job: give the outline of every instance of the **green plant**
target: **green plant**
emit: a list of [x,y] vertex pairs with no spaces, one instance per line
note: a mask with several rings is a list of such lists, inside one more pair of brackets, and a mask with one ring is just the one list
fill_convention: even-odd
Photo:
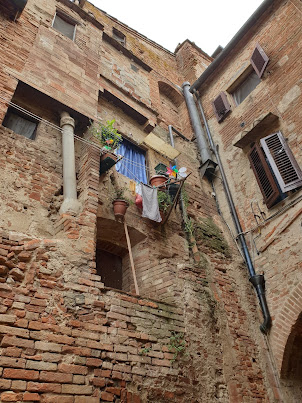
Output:
[[151,351],[151,347],[144,347],[140,350],[139,355],[145,355],[149,352]]
[[162,191],[158,191],[157,196],[159,208],[159,210],[163,212],[164,213],[166,213],[169,208],[172,204],[172,202],[171,198],[169,194]]
[[194,228],[194,232],[197,243],[201,241],[204,245],[209,247],[223,254],[227,257],[231,257],[231,251],[225,239],[221,230],[216,225],[211,217],[207,217],[209,218],[204,218],[195,223]]
[[100,122],[95,122],[90,128],[90,132],[106,150],[113,150],[119,147],[120,144],[123,140],[121,135],[113,126],[115,122],[114,118],[113,120],[110,121],[108,120],[106,125]]
[[188,234],[189,236],[193,236],[194,228],[194,222],[191,218],[187,218],[189,219],[185,222],[185,230]]
[[116,185],[112,188],[111,197],[112,201],[117,200],[122,200],[126,201],[129,205],[132,205],[134,203],[133,200],[126,196],[125,194],[127,190],[127,187],[120,187]]
[[173,351],[174,353],[173,357],[171,361],[172,363],[176,360],[179,355],[183,354],[186,347],[186,343],[184,339],[184,335],[183,333],[179,333],[172,331],[172,334],[170,338],[170,344],[168,345],[169,351]]

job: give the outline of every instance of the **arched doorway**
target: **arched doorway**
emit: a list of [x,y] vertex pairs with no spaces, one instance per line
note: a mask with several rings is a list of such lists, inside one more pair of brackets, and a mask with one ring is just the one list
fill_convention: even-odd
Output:
[[281,383],[284,387],[285,395],[289,401],[296,402],[302,402],[302,312],[301,312],[296,322],[292,328],[291,332],[288,338],[284,352],[283,364],[281,372]]

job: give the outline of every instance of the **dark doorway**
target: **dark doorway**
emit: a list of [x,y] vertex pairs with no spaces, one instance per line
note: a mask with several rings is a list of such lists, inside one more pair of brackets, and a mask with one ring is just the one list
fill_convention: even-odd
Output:
[[101,249],[97,248],[96,253],[96,266],[97,274],[102,277],[102,281],[106,287],[108,287],[122,290],[122,259],[121,257],[108,252]]

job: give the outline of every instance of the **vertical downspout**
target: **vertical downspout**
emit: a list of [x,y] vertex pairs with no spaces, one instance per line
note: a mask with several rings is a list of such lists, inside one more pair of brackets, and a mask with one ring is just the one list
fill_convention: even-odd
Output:
[[250,276],[249,280],[253,285],[256,291],[260,304],[264,318],[264,322],[260,326],[260,331],[267,335],[272,323],[265,295],[265,282],[264,275],[256,275],[255,271],[249,252],[239,219],[236,210],[225,172],[219,154],[218,147],[214,143],[201,103],[200,99],[196,90],[193,91],[196,97],[200,112],[202,116],[211,148],[215,155],[222,178],[223,185],[227,198],[231,213],[244,256]]
[[62,146],[63,168],[63,190],[64,200],[61,206],[60,210],[60,214],[68,212],[76,215],[79,211],[81,206],[79,201],[77,199],[77,185],[76,180],[75,159],[74,136],[74,131],[75,123],[74,119],[70,116],[68,112],[62,112],[61,115],[60,126],[62,129]]
[[202,165],[201,168],[201,177],[204,174],[210,178],[214,171],[217,164],[213,161],[212,154],[209,148],[201,123],[197,108],[196,107],[193,95],[190,91],[190,83],[185,81],[182,85],[183,90],[183,94],[186,102],[193,128],[201,158]]

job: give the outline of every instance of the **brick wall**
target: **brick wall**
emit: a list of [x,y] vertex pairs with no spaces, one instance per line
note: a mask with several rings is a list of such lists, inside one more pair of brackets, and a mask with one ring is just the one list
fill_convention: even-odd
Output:
[[[103,401],[128,402],[165,402],[206,401],[233,402],[256,399],[275,400],[269,385],[274,383],[265,375],[266,360],[262,356],[261,341],[253,324],[256,303],[243,275],[238,276],[239,265],[235,249],[232,258],[199,242],[197,246],[187,242],[179,208],[173,212],[166,226],[154,226],[149,220],[143,220],[136,206],[129,207],[126,217],[132,244],[134,260],[141,296],[133,296],[133,281],[127,253],[124,257],[124,292],[106,288],[97,272],[95,259],[96,243],[104,240],[101,231],[108,230],[112,242],[127,250],[123,227],[115,222],[108,193],[111,172],[99,177],[99,150],[76,141],[76,163],[78,195],[82,208],[78,216],[58,213],[62,200],[61,138],[59,132],[39,123],[37,140],[31,141],[2,127],[0,132],[3,151],[0,162],[3,173],[0,196],[2,200],[0,262],[1,332],[0,387],[0,401],[29,401],[79,403]],[[104,120],[116,118],[116,128],[139,145],[147,135],[143,127],[128,113],[99,96],[99,89],[111,91],[121,100],[159,127],[157,133],[168,142],[167,125],[174,124],[188,138],[193,137],[188,115],[179,91],[166,91],[193,77],[188,67],[191,60],[196,76],[210,59],[188,42],[179,51],[178,57],[86,3],[86,10],[94,13],[110,37],[113,25],[127,35],[127,49],[151,67],[151,71],[137,74],[129,67],[130,59],[114,50],[110,53],[120,70],[121,83],[116,75],[102,80],[99,59],[109,62],[105,51],[110,45],[101,41],[101,31],[85,19],[79,26],[74,43],[50,28],[56,5],[79,20],[79,15],[61,2],[29,1],[19,23],[14,24],[1,20],[1,33],[9,42],[9,52],[0,47],[1,53],[9,57],[13,54],[13,37],[23,36],[30,53],[22,53],[22,63],[10,65],[1,82],[3,93],[11,97],[17,85],[15,76],[50,96],[49,104],[30,96],[30,102],[16,90],[15,97],[25,107],[57,125],[61,109],[65,108],[83,124],[84,119],[95,115]],[[210,216],[221,230],[226,231],[217,213],[210,184],[198,176],[199,163],[194,142],[186,142],[175,135],[176,147],[181,153],[177,163],[192,172],[187,181],[188,213],[196,222]],[[170,163],[167,158],[148,149],[148,161],[152,172],[158,162]],[[129,186],[129,179],[115,173],[121,183]],[[140,86],[134,93],[127,85]],[[180,65],[187,55],[189,60],[185,65]],[[8,105],[2,104],[3,116]],[[241,327],[248,328],[245,335]]]
[[[38,127],[37,141],[31,141],[3,127],[0,128],[0,132],[2,147],[2,151],[0,159],[0,164],[2,173],[1,188],[1,197],[2,201],[1,212],[1,226],[17,232],[32,234],[32,236],[40,236],[45,233],[52,237],[53,229],[49,217],[54,195],[61,187],[62,182],[61,175],[61,166],[56,164],[55,159],[58,155],[57,151],[51,153],[51,147],[55,147],[58,134],[48,129],[42,124]],[[43,141],[43,135],[48,137],[49,143],[44,145]],[[10,193],[5,190],[10,188]]]
[[[257,27],[247,34],[202,88],[202,101],[215,142],[219,144],[221,156],[244,231],[249,231],[247,237],[257,273],[265,273],[268,304],[273,320],[273,324],[269,339],[279,373],[283,365],[283,357],[287,343],[291,343],[290,330],[297,321],[302,308],[301,303],[295,301],[295,312],[286,310],[292,305],[291,298],[297,298],[296,290],[301,280],[301,256],[298,243],[301,209],[299,205],[301,190],[288,195],[287,199],[272,208],[267,209],[253,173],[249,166],[247,155],[249,146],[240,149],[233,145],[244,136],[270,112],[276,116],[275,121],[263,127],[258,138],[281,130],[298,163],[302,166],[300,129],[302,124],[301,103],[301,84],[298,79],[300,54],[295,44],[301,42],[301,32],[300,15],[301,5],[296,2],[277,2],[259,21]],[[248,65],[254,47],[258,41],[270,59],[269,63],[260,83],[242,103],[236,107],[229,93],[228,97],[232,105],[232,110],[222,123],[218,124],[210,102],[222,91],[226,91]],[[283,389],[284,397],[288,401],[297,399],[299,387],[284,381],[283,386],[289,385]],[[220,181],[215,181],[220,204],[226,217],[231,221]],[[263,211],[266,221],[260,219],[260,230],[253,214],[260,216]],[[284,329],[284,321],[292,323],[281,336],[280,328]]]

